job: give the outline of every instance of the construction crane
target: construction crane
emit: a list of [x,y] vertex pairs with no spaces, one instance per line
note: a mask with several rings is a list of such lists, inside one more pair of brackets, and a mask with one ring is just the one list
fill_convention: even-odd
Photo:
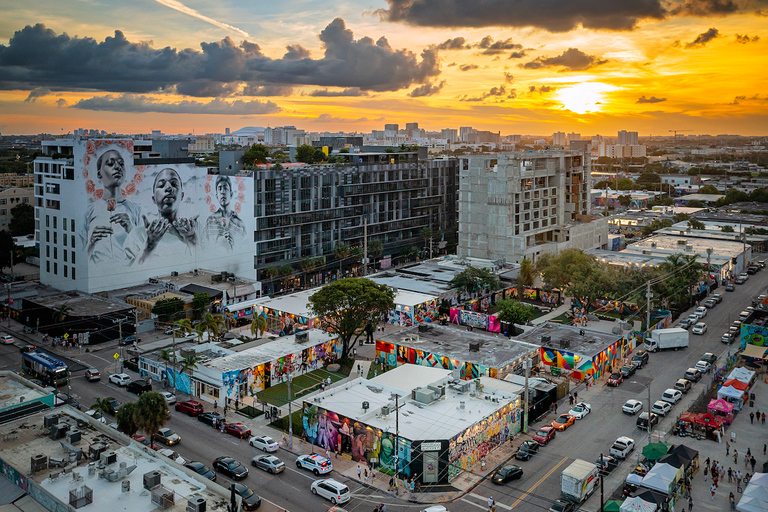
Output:
[[677,133],[680,132],[680,133],[685,132],[689,132],[693,130],[668,130],[669,132],[673,132],[674,134],[674,139],[678,138],[677,137]]

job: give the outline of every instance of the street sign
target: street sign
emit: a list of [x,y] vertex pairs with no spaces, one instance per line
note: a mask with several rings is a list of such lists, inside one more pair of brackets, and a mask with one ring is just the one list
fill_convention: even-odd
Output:
[[65,340],[69,338],[70,337],[68,333],[65,333],[63,337]]
[[115,353],[113,357],[115,360],[119,359],[120,355],[119,357],[119,353]]
[[551,375],[554,376],[560,376],[561,374],[561,368],[555,367],[551,367]]

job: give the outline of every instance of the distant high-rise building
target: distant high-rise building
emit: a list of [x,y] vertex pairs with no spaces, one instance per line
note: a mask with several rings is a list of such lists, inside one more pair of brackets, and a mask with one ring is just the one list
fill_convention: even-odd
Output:
[[225,135],[230,135],[230,128],[228,127],[226,128],[225,129]]
[[558,146],[565,146],[566,144],[566,134],[563,132],[557,132],[553,134],[553,145]]
[[406,123],[405,129],[408,130],[414,130],[418,131],[419,130],[419,126],[417,122],[415,123]]
[[581,139],[581,134],[579,133],[570,133],[567,135],[567,139],[569,143],[573,141],[580,141]]
[[618,138],[617,143],[620,145],[639,145],[638,138],[638,132],[629,132],[624,130],[618,131]]
[[459,137],[460,141],[464,142],[468,142],[468,140],[473,133],[476,133],[476,130],[471,127],[460,127],[459,132]]
[[515,134],[507,137],[508,140],[513,143],[518,143],[522,141],[522,135],[516,134]]
[[152,130],[151,134],[153,138],[160,137],[163,135],[162,131],[160,130]]
[[458,130],[454,129],[441,129],[441,138],[449,142],[458,142]]
[[399,131],[399,124],[393,123],[391,124],[385,124],[384,126],[384,130],[387,131],[392,131],[396,132]]

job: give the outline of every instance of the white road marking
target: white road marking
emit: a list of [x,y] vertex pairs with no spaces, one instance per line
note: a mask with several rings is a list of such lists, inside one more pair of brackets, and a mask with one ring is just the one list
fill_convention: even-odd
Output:
[[[467,495],[477,498],[487,503],[487,497],[484,497],[474,493],[469,492],[471,493],[467,493]],[[502,509],[511,510],[511,507],[502,503],[497,502],[496,505]]]

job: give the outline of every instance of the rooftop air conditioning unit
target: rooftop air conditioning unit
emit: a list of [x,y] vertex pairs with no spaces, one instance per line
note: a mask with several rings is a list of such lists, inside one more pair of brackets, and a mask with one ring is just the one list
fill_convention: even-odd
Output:
[[382,406],[381,411],[381,415],[386,416],[390,413],[390,407],[388,406]]
[[203,497],[199,496],[191,496],[188,500],[186,512],[206,512],[206,501]]
[[469,351],[472,352],[479,352],[480,348],[480,343],[478,342],[470,342],[469,345]]
[[542,335],[541,338],[541,342],[544,343],[550,343],[551,341],[551,336],[549,335]]
[[307,331],[299,331],[301,332],[296,332],[295,337],[295,342],[298,343],[305,343],[309,341],[309,332]]
[[161,475],[159,471],[151,471],[143,474],[143,487],[146,489],[151,490],[160,485],[161,483]]

